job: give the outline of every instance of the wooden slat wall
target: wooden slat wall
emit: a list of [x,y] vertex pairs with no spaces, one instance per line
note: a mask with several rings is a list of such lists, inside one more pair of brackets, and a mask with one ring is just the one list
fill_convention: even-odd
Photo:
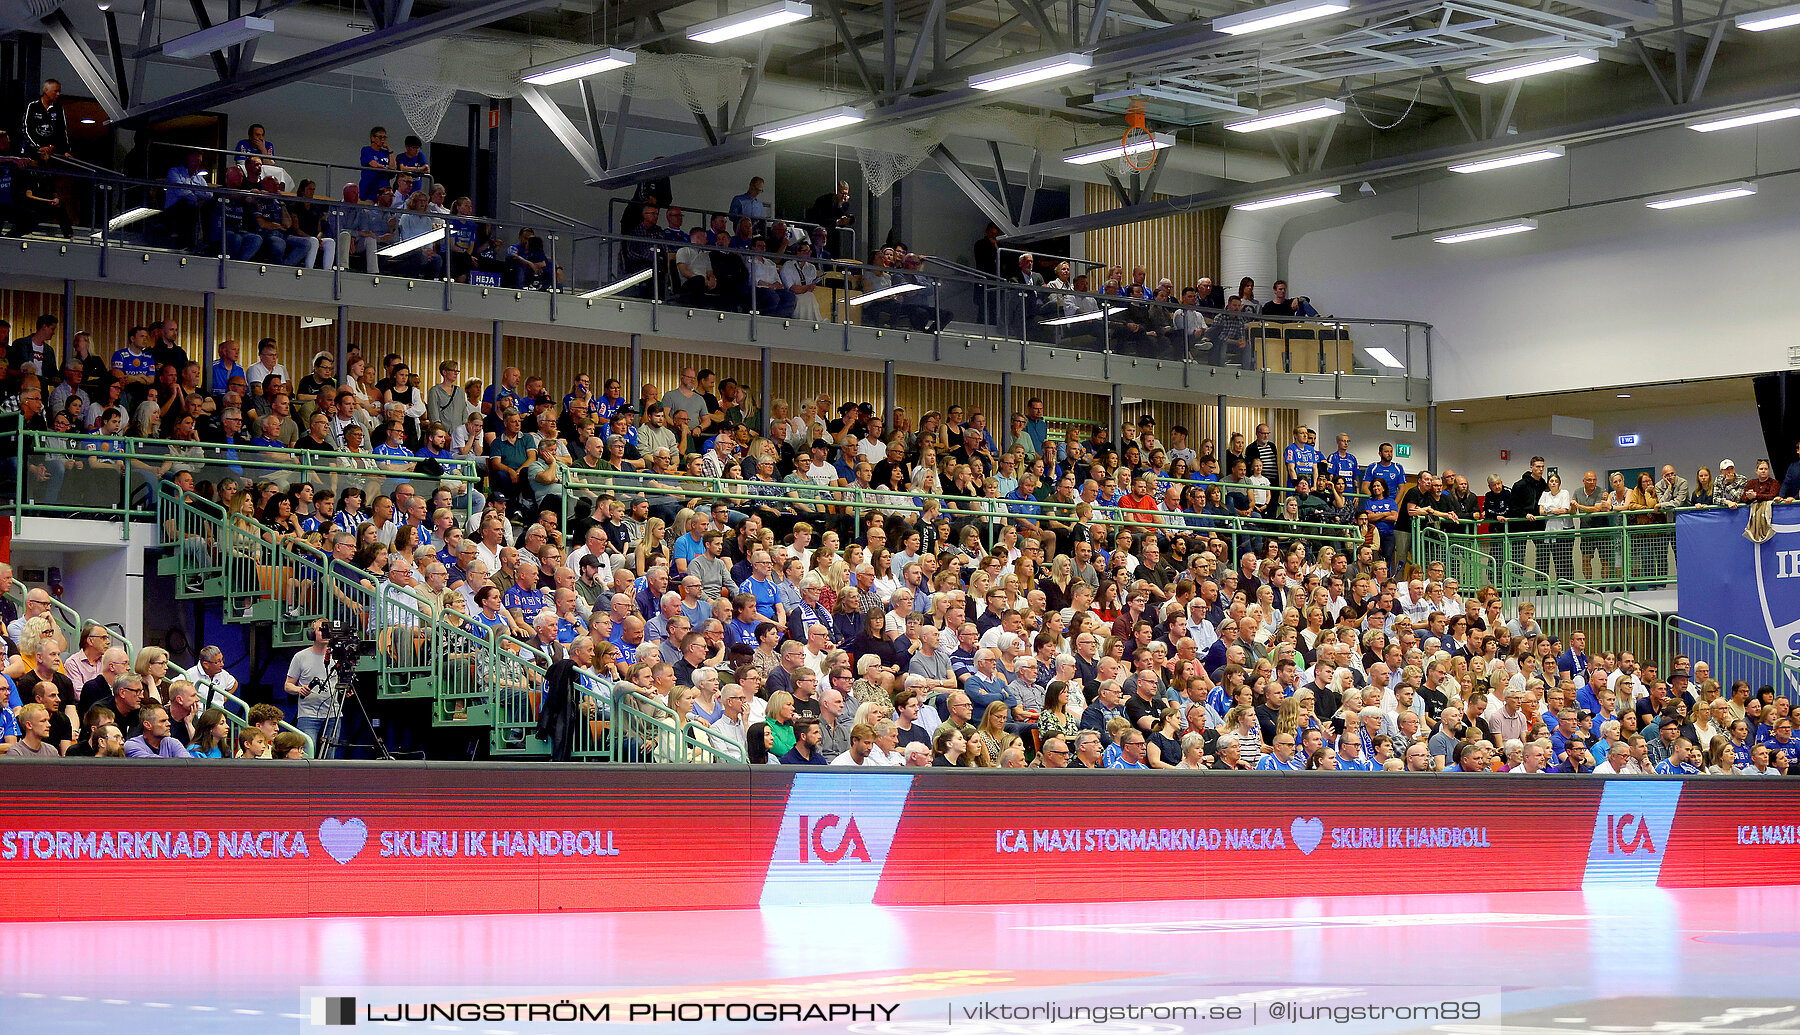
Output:
[[[1178,214],[1090,232],[1085,235],[1085,256],[1092,261],[1124,266],[1128,275],[1133,264],[1146,266],[1150,285],[1167,276],[1178,288],[1194,285],[1201,276],[1212,277],[1216,285],[1222,282],[1220,235],[1226,210],[1221,208],[1183,212]],[[1109,185],[1086,184],[1086,212],[1093,213],[1118,209],[1118,200]],[[1169,196],[1157,194],[1159,200]]]
[[[1002,408],[998,383],[902,375],[897,378],[898,401],[916,422],[929,410],[947,411],[953,404],[987,413],[990,428],[1003,431],[1013,410],[1023,411],[1030,396],[1043,397],[1047,416],[1107,425],[1110,404],[1106,394],[1036,388],[1022,379],[1014,384],[1011,404]],[[491,337],[482,331],[440,329],[399,323],[352,322],[348,336],[375,363],[388,351],[401,354],[426,385],[437,382],[437,364],[448,357],[459,361],[464,379],[490,376]],[[629,353],[625,346],[508,335],[503,342],[503,361],[544,377],[549,390],[558,396],[567,391],[578,371],[590,372],[597,391],[608,376],[627,380]],[[219,340],[234,338],[243,344],[245,366],[254,361],[255,341],[273,336],[280,345],[280,358],[295,378],[304,376],[316,351],[335,352],[337,331],[334,325],[300,329],[298,316],[218,309]],[[93,332],[97,349],[106,355],[122,345],[128,326],[172,317],[180,323],[182,339],[197,358],[203,317],[199,308],[128,299],[80,297],[74,328]],[[786,362],[774,363],[771,397],[787,399],[796,410],[825,392],[836,402],[882,400],[884,383],[879,370]],[[645,348],[645,378],[665,392],[677,385],[681,368],[691,364],[740,380],[755,401],[760,396],[760,363],[752,358],[702,355]],[[1124,407],[1128,422],[1147,412],[1156,417],[1159,440],[1169,442],[1169,428],[1178,423],[1189,428],[1191,445],[1215,433],[1215,405],[1149,400]],[[14,324],[14,337],[27,333],[41,312],[60,313],[60,295],[0,288],[0,315]],[[1229,405],[1226,414],[1229,429],[1251,435],[1257,421],[1268,420],[1276,443],[1286,445],[1298,420],[1298,410]],[[626,397],[636,399],[641,385],[626,384]]]

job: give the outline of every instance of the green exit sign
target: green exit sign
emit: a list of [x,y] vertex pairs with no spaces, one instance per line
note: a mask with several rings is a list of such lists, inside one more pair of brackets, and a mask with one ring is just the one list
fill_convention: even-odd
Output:
[[1410,444],[1404,443],[1399,443],[1395,445],[1395,455],[1399,458],[1410,458],[1411,454],[1411,448]]

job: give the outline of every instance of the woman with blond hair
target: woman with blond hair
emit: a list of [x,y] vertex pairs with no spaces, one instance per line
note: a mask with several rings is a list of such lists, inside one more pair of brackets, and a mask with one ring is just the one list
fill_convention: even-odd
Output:
[[168,651],[162,647],[147,646],[140,649],[134,661],[133,669],[141,678],[146,692],[156,700],[166,703],[170,700],[171,680],[166,674],[171,660]]
[[40,652],[49,654],[54,667],[60,670],[62,666],[61,657],[64,648],[63,639],[50,615],[40,614],[26,620],[15,646],[17,653],[4,669],[5,675],[17,684],[37,667],[37,659]]
[[1018,738],[1006,732],[1005,725],[1008,709],[1004,702],[994,701],[985,708],[974,738],[980,742],[985,761],[979,763],[991,767],[996,766],[1003,750]]

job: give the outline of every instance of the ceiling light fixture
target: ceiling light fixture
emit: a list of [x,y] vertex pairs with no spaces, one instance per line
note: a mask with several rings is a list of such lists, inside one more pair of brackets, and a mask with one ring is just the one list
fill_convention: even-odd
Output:
[[1287,2],[1213,18],[1211,26],[1214,30],[1226,34],[1239,35],[1286,26],[1348,11],[1351,5],[1345,0],[1291,0]]
[[1234,205],[1233,208],[1241,211],[1250,212],[1293,205],[1338,196],[1341,188],[1334,186],[1327,188],[1322,188],[1304,191],[1262,200]]
[[1800,25],[1800,3],[1772,9],[1738,15],[1735,20],[1735,24],[1738,29],[1758,32]]
[[617,48],[605,48],[553,62],[549,62],[527,68],[521,74],[521,81],[532,85],[549,86],[583,78],[603,72],[635,64],[637,55],[633,51]]
[[1537,220],[1527,218],[1509,220],[1461,230],[1434,237],[1436,243],[1453,244],[1465,243],[1532,231],[1537,228]]
[[1565,148],[1559,145],[1555,145],[1507,156],[1448,166],[1449,172],[1461,174],[1473,174],[1557,159],[1565,158]]
[[1040,321],[1040,326],[1065,326],[1102,319],[1117,313],[1125,311],[1124,307],[1107,306],[1103,309]]
[[848,299],[848,304],[857,306],[914,291],[924,289],[927,285],[915,283],[904,283],[895,285]]
[[1729,183],[1672,193],[1648,200],[1646,206],[1653,209],[1662,210],[1675,209],[1751,196],[1757,193],[1756,185],[1747,181],[1736,181]]
[[1148,138],[1126,146],[1122,141],[1106,140],[1072,147],[1062,152],[1062,161],[1069,164],[1087,165],[1167,148],[1174,146],[1174,134],[1161,132],[1152,134]]
[[632,273],[614,282],[584,293],[578,297],[585,299],[605,297],[620,292],[651,279],[655,271],[652,266]]
[[1343,115],[1345,108],[1344,104],[1336,100],[1325,99],[1306,102],[1258,112],[1250,118],[1228,123],[1225,128],[1232,131],[1246,133],[1278,128]]
[[1467,77],[1470,81],[1485,84],[1493,84],[1598,63],[1597,50],[1588,49],[1551,57],[1517,60],[1488,66],[1468,72]]
[[195,58],[254,40],[273,32],[276,24],[270,19],[247,14],[177,38],[164,43],[161,50],[165,56],[180,59]]
[[1625,399],[1630,399],[1632,396],[1628,393],[1618,393],[1616,398]]
[[698,24],[687,29],[687,39],[701,43],[720,43],[782,25],[807,19],[812,16],[811,4],[790,0],[765,5],[732,15]]
[[1791,105],[1785,107],[1707,121],[1690,123],[1688,128],[1700,132],[1714,132],[1771,122],[1800,116],[1800,106]]
[[1087,70],[1092,67],[1093,58],[1087,53],[1071,52],[1051,56],[970,77],[967,84],[972,88],[988,91],[997,91],[1047,80]]
[[867,117],[861,109],[844,106],[823,111],[811,113],[785,120],[756,127],[752,132],[757,139],[773,142],[813,134],[862,122]]
[[[117,231],[124,227],[158,214],[160,209],[145,207],[136,207],[121,213],[108,220],[107,231]],[[90,239],[101,240],[105,235],[101,232],[95,232],[90,235]]]
[[410,253],[436,243],[444,239],[447,229],[440,227],[414,237],[400,241],[378,250],[377,255],[386,258],[391,258]]
[[1466,411],[1461,408],[1451,408],[1449,412],[1454,413],[1462,413]]

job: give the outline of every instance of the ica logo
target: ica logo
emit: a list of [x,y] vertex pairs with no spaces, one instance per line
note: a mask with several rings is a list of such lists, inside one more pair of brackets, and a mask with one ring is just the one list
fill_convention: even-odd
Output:
[[854,817],[844,819],[834,814],[827,814],[816,818],[803,815],[796,818],[798,861],[804,863],[815,861],[830,864],[838,863],[846,858],[869,864],[871,858],[866,843]]
[[1649,825],[1644,817],[1628,812],[1617,814],[1607,814],[1606,821],[1609,854],[1631,855],[1638,853],[1656,854],[1657,850]]

